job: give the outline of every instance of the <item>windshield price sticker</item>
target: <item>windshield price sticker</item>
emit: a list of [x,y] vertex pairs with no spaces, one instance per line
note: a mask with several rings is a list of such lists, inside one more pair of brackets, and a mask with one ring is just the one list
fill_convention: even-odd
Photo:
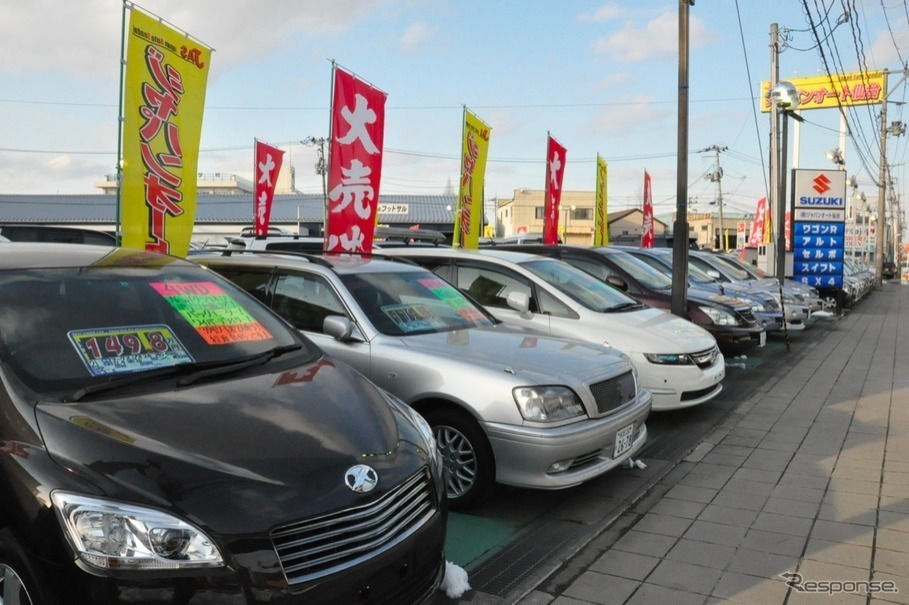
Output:
[[406,333],[426,330],[435,329],[439,324],[429,307],[424,304],[402,304],[398,305],[390,305],[382,307],[383,313],[390,318],[401,331]]
[[168,326],[161,324],[154,325],[76,330],[68,332],[69,339],[92,375],[99,376],[138,372],[193,362],[193,358]]
[[460,316],[469,321],[476,321],[484,319],[484,315],[469,302],[460,291],[452,287],[440,278],[436,277],[426,277],[418,280],[420,284],[427,288],[437,297],[456,312]]
[[271,334],[236,301],[213,282],[156,282],[150,284],[176,310],[192,325],[208,344],[216,345],[247,341],[266,340],[272,338]]

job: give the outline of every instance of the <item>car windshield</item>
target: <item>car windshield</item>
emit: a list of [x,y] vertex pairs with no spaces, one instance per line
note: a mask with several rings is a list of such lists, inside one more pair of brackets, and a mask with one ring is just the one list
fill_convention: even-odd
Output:
[[760,279],[759,276],[748,267],[726,256],[716,255],[714,258],[719,264],[728,269],[728,270],[736,279],[745,280],[755,280]]
[[698,261],[735,281],[747,281],[752,279],[748,272],[727,262],[718,257],[713,257],[709,261],[701,257],[695,257],[692,259]]
[[348,274],[340,278],[377,331],[385,335],[398,336],[446,332],[494,325],[494,320],[481,308],[476,305],[459,290],[431,272],[409,271]]
[[314,358],[321,352],[281,322],[276,316],[230,283],[196,266],[166,264],[155,267],[94,266],[87,268],[10,270],[0,272],[0,352],[15,374],[37,393],[95,390],[98,384],[115,382],[130,375],[180,368],[192,372],[262,359],[263,363],[279,352],[297,349]]
[[635,257],[629,254],[621,252],[611,252],[606,256],[622,269],[647,288],[651,290],[661,290],[670,289],[672,285],[672,280],[667,275]]
[[771,277],[765,271],[754,265],[750,264],[735,256],[728,254],[720,258],[739,267],[746,271],[753,276],[754,279],[765,279]]
[[566,263],[550,259],[535,259],[521,262],[521,265],[548,284],[556,288],[580,304],[588,308],[599,312],[614,311],[633,308],[638,308],[642,305],[635,299],[610,286],[586,272]]

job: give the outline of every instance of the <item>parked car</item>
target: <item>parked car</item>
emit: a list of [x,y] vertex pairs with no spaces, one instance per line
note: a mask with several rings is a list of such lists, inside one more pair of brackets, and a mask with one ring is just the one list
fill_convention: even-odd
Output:
[[748,272],[725,261],[718,255],[711,252],[701,251],[690,251],[689,261],[700,268],[709,275],[722,282],[727,291],[733,290],[737,296],[739,292],[761,290],[770,294],[781,302],[780,306],[784,314],[785,328],[789,331],[800,331],[807,328],[806,321],[810,315],[810,307],[792,289],[784,285],[781,290],[777,279],[771,282],[754,280]]
[[[717,258],[735,268],[740,269],[748,274],[750,280],[769,288],[778,290],[779,286],[778,278],[770,275],[756,266],[742,260],[736,253],[730,252],[724,253],[712,252]],[[808,307],[811,313],[824,309],[825,305],[817,289],[809,285],[790,278],[785,278],[784,283],[785,290],[791,293],[798,304]]]
[[686,320],[643,304],[588,274],[562,261],[524,253],[486,248],[475,250],[401,248],[385,252],[422,264],[475,299],[500,320],[511,325],[543,331],[550,334],[607,344],[628,354],[637,370],[640,384],[653,392],[653,410],[676,409],[705,403],[720,393],[725,372],[724,358],[712,336],[702,328]]
[[11,241],[28,242],[91,244],[98,245],[115,246],[117,242],[115,235],[101,230],[68,226],[60,226],[41,224],[1,224],[0,229],[0,235]]
[[0,603],[33,605],[149,603],[406,603],[432,600],[443,576],[447,509],[441,461],[428,425],[410,408],[341,361],[331,357],[230,281],[187,261],[150,252],[112,247],[8,243],[0,247],[0,534]]
[[883,261],[882,268],[882,278],[890,280],[897,277],[897,268],[896,264],[892,261]]
[[[531,245],[499,247],[504,249],[541,255],[559,259],[585,271],[642,302],[665,311],[672,311],[672,279],[634,256],[616,248],[569,245]],[[694,287],[688,287],[685,318],[708,331],[716,340],[723,355],[738,354],[766,343],[766,332],[757,322],[749,304],[742,300]]]
[[328,352],[352,365],[380,386],[397,395],[425,417],[431,425],[446,466],[449,503],[454,508],[465,508],[482,500],[495,482],[528,488],[559,489],[577,485],[614,468],[639,451],[646,441],[646,419],[651,409],[651,393],[638,387],[629,357],[605,346],[507,328],[440,277],[412,263],[351,255],[228,254],[193,257],[195,261],[222,274],[271,307]]

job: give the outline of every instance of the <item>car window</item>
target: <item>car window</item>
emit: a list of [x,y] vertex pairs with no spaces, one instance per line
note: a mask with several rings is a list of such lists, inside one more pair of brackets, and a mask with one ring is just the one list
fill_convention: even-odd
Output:
[[93,267],[89,270],[79,269],[12,270],[0,272],[0,352],[23,381],[38,392],[76,389],[123,375],[184,365],[210,365],[242,360],[279,348],[302,345],[313,356],[319,354],[315,347],[298,336],[269,311],[231,283],[198,267]]
[[277,277],[273,299],[272,308],[298,329],[323,334],[323,323],[325,318],[331,315],[348,316],[344,305],[329,283],[322,276],[313,274],[284,274]]
[[495,325],[492,319],[451,284],[431,272],[417,271],[346,274],[341,276],[342,282],[377,331],[387,335],[400,336],[443,332]]
[[264,304],[269,305],[268,288],[272,274],[271,270],[249,270],[242,268],[234,268],[217,266],[217,272],[224,276]]
[[[726,275],[726,274],[718,270],[707,262],[700,258],[693,256],[689,256],[689,265],[699,269],[705,273],[715,281],[727,282],[731,281]],[[719,278],[713,278],[714,277],[708,273],[712,271],[719,274]]]
[[585,258],[576,257],[565,255],[562,260],[586,272],[603,281],[608,277],[617,273],[606,265],[600,262],[592,261]]
[[661,290],[670,289],[672,285],[672,280],[662,271],[656,269],[652,266],[634,256],[624,253],[613,253],[608,255],[609,259],[650,290]]
[[754,275],[743,267],[721,256],[716,256],[713,260],[716,264],[724,268],[724,271],[728,272],[735,280],[743,281],[757,279],[755,275]]
[[457,267],[456,285],[485,307],[508,308],[507,297],[512,292],[521,292],[527,295],[531,301],[530,311],[535,312],[539,310],[533,295],[533,289],[529,280],[518,275],[505,272],[494,268],[471,265],[461,265]]
[[521,262],[521,265],[545,282],[589,309],[597,311],[606,311],[640,305],[637,300],[608,285],[589,274],[566,263],[549,259],[535,259]]

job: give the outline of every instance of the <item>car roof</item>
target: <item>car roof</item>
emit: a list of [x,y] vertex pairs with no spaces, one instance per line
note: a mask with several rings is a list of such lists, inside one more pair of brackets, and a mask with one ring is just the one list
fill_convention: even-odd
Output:
[[34,242],[9,242],[0,247],[0,270],[44,268],[64,268],[96,266],[123,266],[158,267],[162,265],[162,261],[169,263],[189,263],[183,259],[140,249],[124,248],[88,244],[75,246],[71,244]]
[[405,259],[400,260],[377,255],[339,254],[301,253],[274,251],[262,252],[228,251],[195,254],[191,256],[192,260],[204,264],[229,264],[265,267],[278,266],[290,268],[304,266],[313,266],[322,267],[340,275],[362,273],[399,272],[425,272],[425,269]]
[[428,248],[399,248],[388,250],[388,255],[404,257],[411,256],[468,259],[481,257],[495,259],[517,264],[530,259],[538,260],[542,257],[528,252],[519,252],[508,250],[500,250],[494,247],[488,248],[484,247],[479,249]]

